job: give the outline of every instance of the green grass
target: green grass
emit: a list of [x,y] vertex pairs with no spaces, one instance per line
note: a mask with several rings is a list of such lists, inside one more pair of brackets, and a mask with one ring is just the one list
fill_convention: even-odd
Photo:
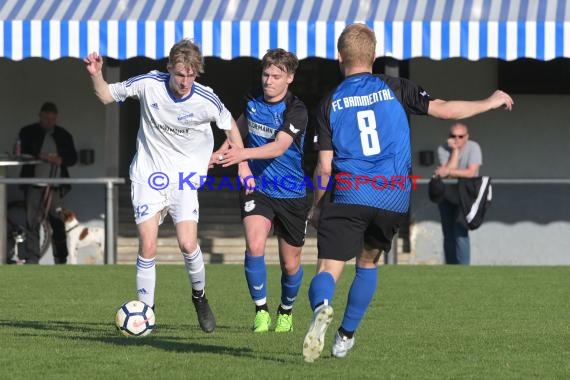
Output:
[[[208,296],[218,321],[218,329],[212,334],[203,334],[197,325],[195,313],[189,299],[189,283],[182,266],[159,266],[157,270],[157,331],[145,338],[124,338],[116,331],[113,321],[115,312],[122,302],[135,298],[134,266],[0,266],[0,379],[197,379],[201,378],[230,379],[338,379],[393,378],[442,379],[570,379],[570,267],[469,267],[395,266],[381,268],[378,292],[357,333],[355,347],[345,360],[331,358],[330,351],[334,331],[340,322],[354,268],[348,266],[334,296],[335,315],[321,359],[311,364],[303,362],[301,351],[302,341],[311,318],[306,293],[315,266],[306,266],[303,286],[294,313],[295,330],[288,334],[251,334],[250,327],[254,315],[241,266],[211,265],[207,268]],[[269,298],[273,317],[279,294],[279,268],[272,265],[269,269]]]

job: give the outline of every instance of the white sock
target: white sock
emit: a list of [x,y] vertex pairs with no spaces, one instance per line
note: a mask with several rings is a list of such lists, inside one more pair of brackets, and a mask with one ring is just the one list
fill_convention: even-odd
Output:
[[257,306],[262,306],[266,304],[267,303],[266,298],[267,297],[260,299],[259,300],[255,300],[254,303]]
[[203,255],[199,246],[197,246],[196,250],[189,254],[183,253],[184,260],[190,282],[192,290],[199,291],[204,290],[206,278],[205,273],[205,268],[203,259]]
[[137,258],[136,269],[136,283],[138,298],[141,301],[152,307],[154,306],[154,298],[156,279],[156,273],[155,258],[149,259],[144,258],[139,255]]

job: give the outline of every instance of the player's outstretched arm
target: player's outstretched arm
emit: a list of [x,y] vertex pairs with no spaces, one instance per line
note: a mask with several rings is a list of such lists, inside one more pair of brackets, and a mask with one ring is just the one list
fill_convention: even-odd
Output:
[[88,55],[84,60],[88,72],[92,80],[94,90],[96,95],[103,104],[109,104],[115,102],[114,98],[113,98],[109,89],[108,83],[104,80],[102,72],[103,62],[103,58],[97,53],[93,52]]
[[429,102],[428,115],[443,119],[462,119],[470,117],[495,109],[502,107],[509,111],[513,108],[514,103],[511,97],[506,93],[500,90],[496,90],[492,95],[485,99],[472,101],[456,100],[445,101],[447,100],[436,99]]
[[231,129],[226,131],[225,131],[228,142],[228,145],[230,142],[232,146],[236,146],[240,148],[243,148],[243,143],[242,138],[236,123],[234,119],[232,117],[231,122]]
[[[246,194],[251,193],[255,187],[255,182],[252,175],[247,162],[240,162],[238,169],[238,174],[242,183],[246,190]],[[225,132],[226,134],[229,146],[232,147],[243,150],[243,146],[244,147],[241,135],[237,125],[234,119],[232,117],[231,124],[232,126],[230,130]]]
[[273,142],[254,148],[237,148],[232,144],[229,145],[230,149],[223,153],[223,166],[226,167],[250,159],[254,160],[257,159],[270,159],[278,157],[284,154],[293,142],[293,138],[285,132],[279,132]]

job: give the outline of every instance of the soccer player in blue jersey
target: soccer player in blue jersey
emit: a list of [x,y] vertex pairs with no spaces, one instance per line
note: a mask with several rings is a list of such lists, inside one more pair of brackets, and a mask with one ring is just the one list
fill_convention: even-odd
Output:
[[[340,277],[346,261],[356,257],[356,271],[348,296],[346,308],[332,347],[332,356],[343,358],[355,344],[355,333],[373,297],[377,286],[378,262],[381,253],[390,251],[393,236],[408,211],[411,186],[409,177],[411,169],[410,128],[406,114],[425,114],[444,119],[461,119],[504,106],[509,111],[514,103],[509,95],[497,90],[488,98],[476,101],[448,101],[431,98],[425,89],[405,79],[372,74],[376,42],[374,32],[364,24],[353,24],[346,27],[339,37],[337,46],[340,65],[346,79],[322,100],[317,117],[316,149],[320,150],[314,176],[315,197],[309,215],[310,221],[318,227],[318,256],[317,273],[310,282],[309,297],[313,317],[303,343],[303,354],[305,361],[312,362],[319,357],[323,349],[326,331],[333,318],[332,302],[336,284]],[[332,181],[330,200],[326,201],[323,197],[328,181]],[[320,187],[316,185],[316,179],[321,181]]]
[[243,135],[247,134],[246,149],[235,148],[231,142],[213,155],[215,161],[217,157],[224,166],[235,164],[249,166],[255,179],[254,191],[240,193],[241,213],[245,231],[246,247],[244,263],[245,275],[251,297],[255,304],[256,312],[252,328],[255,333],[269,332],[271,319],[267,303],[267,280],[265,260],[266,241],[272,227],[278,238],[281,272],[281,301],[277,311],[275,332],[288,332],[293,329],[292,308],[300,288],[303,275],[300,259],[305,237],[309,205],[307,200],[302,163],[304,138],[308,119],[306,106],[288,90],[298,66],[298,60],[295,55],[282,49],[271,49],[262,57],[262,92],[251,94],[247,102],[246,109],[237,122]]
[[[135,98],[140,102],[141,116],[137,140],[137,152],[130,166],[131,195],[139,238],[139,253],[136,265],[136,287],[139,299],[154,308],[156,276],[155,258],[157,250],[158,230],[168,212],[176,225],[177,237],[192,290],[191,298],[197,313],[199,325],[204,332],[212,332],[217,324],[205,294],[206,277],[203,256],[197,241],[197,228],[199,213],[197,190],[199,183],[187,184],[178,173],[195,173],[194,179],[205,176],[214,144],[210,122],[214,122],[237,147],[243,146],[237,125],[229,112],[211,88],[202,85],[194,80],[203,70],[203,58],[198,46],[188,39],[182,39],[171,48],[167,66],[168,73],[156,71],[130,78],[124,82],[108,84],[102,76],[103,59],[96,53],[92,53],[84,60],[96,94],[103,104],[124,101],[128,98]],[[248,171],[239,174],[247,177]]]

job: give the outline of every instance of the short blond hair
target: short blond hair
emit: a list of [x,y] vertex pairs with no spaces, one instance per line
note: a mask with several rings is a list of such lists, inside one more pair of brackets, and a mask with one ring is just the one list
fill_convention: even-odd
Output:
[[185,67],[190,69],[197,75],[204,72],[204,60],[201,52],[199,46],[189,39],[186,38],[174,44],[170,51],[167,68],[172,68],[179,63],[183,64]]
[[337,48],[345,66],[364,65],[373,65],[375,58],[376,38],[373,30],[370,29],[366,24],[356,23],[347,26],[340,35],[337,44]]

